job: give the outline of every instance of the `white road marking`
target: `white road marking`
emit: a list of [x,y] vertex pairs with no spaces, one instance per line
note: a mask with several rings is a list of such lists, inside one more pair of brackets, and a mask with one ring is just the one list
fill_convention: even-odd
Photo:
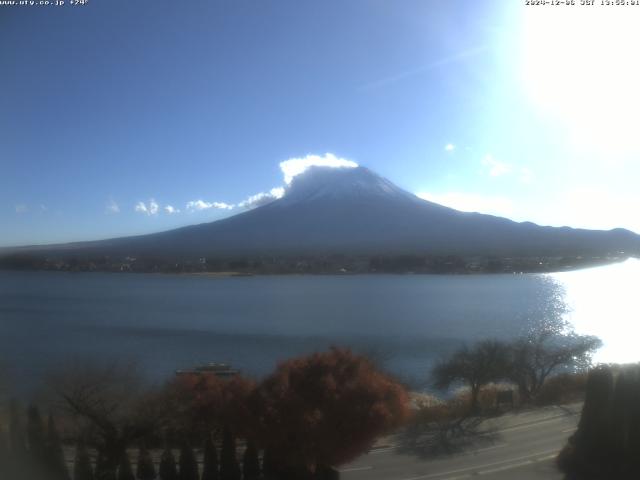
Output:
[[[464,468],[414,477],[402,479],[405,480],[425,480],[430,478],[445,477],[443,480],[453,480],[456,478],[464,478],[471,475],[471,474],[487,467],[491,467],[495,465],[506,464],[510,464],[502,467],[503,469],[516,468],[522,465],[522,461],[526,464],[536,462],[540,459],[545,459],[553,457],[557,454],[557,449],[547,451],[509,459],[485,464],[472,466]],[[471,472],[461,477],[447,477],[447,475],[453,475],[464,472]],[[520,462],[514,464],[509,462]]]
[[396,450],[399,447],[395,446],[390,446],[392,447],[387,447],[383,448],[375,449],[368,452],[369,455],[374,454],[384,453]]
[[544,424],[563,418],[567,418],[567,415],[557,415],[559,416],[550,417],[534,422],[530,422],[525,424],[512,426],[513,427],[506,427],[492,433],[499,433],[507,431],[512,431],[524,429],[533,427],[539,425]]
[[493,450],[495,449],[504,447],[508,445],[508,443],[501,443],[503,444],[499,444],[488,447],[483,448],[474,450],[467,453],[465,454],[468,455],[474,455],[481,452]]
[[[508,445],[507,443],[503,443],[488,447],[472,450],[462,453],[462,455],[474,455],[482,452],[504,447]],[[388,447],[372,450],[368,452],[368,455],[372,455],[376,454],[385,453],[397,450],[401,447],[395,446]]]
[[485,475],[499,472],[509,470],[511,469],[529,465],[537,462],[549,460],[555,458],[557,454],[554,454],[543,457],[532,459],[518,463],[500,467],[492,468],[494,469],[481,470],[476,473],[479,475]]
[[448,477],[441,480],[459,480],[471,478],[473,476],[475,476],[475,473],[468,473],[463,475],[452,477]]
[[350,468],[338,469],[339,472],[350,472],[359,471],[370,470],[374,468],[371,466],[363,466],[361,467],[352,467]]

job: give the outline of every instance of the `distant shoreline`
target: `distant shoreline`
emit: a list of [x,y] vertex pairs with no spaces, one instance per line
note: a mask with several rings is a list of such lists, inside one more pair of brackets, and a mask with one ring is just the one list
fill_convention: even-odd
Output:
[[[229,271],[227,272],[180,272],[175,274],[178,275],[199,276],[206,277],[245,277],[256,276],[256,274],[249,272],[239,272]],[[122,273],[128,273],[127,271]],[[166,274],[171,274],[170,272]]]
[[207,266],[201,265],[201,270],[190,270],[195,265],[189,264],[155,265],[147,268],[127,265],[127,269],[117,264],[101,268],[90,263],[81,263],[73,265],[59,262],[55,264],[19,265],[5,264],[0,257],[0,271],[50,271],[74,273],[133,273],[223,278],[263,276],[343,276],[366,275],[461,275],[465,276],[490,275],[548,274],[580,270],[624,262],[630,258],[640,258],[635,255],[594,257],[524,258],[493,259],[484,264],[456,262],[439,263],[436,268],[409,268],[411,265],[382,265],[382,269],[360,265],[341,267],[334,265],[321,268],[300,268],[300,263],[293,265],[281,265],[277,268],[248,268],[240,270],[203,270]]

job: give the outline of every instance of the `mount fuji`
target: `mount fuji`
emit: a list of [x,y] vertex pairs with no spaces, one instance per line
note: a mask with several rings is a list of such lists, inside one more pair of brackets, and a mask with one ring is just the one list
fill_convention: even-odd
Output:
[[159,233],[97,241],[38,247],[22,247],[20,251],[51,255],[88,255],[151,256],[176,258],[243,255],[247,256],[276,255],[372,254],[485,255],[510,256],[593,255],[624,252],[628,254],[640,254],[640,236],[628,230],[616,229],[608,231],[539,226],[529,222],[518,223],[508,219],[477,213],[466,213],[421,199],[364,167],[346,168],[332,168],[315,166],[294,177],[283,197],[265,205],[218,221],[185,227]]

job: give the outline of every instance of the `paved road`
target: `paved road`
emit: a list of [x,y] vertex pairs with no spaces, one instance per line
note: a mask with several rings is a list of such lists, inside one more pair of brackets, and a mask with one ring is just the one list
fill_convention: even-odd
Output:
[[580,405],[573,405],[569,407],[553,407],[514,414],[509,414],[486,422],[487,428],[496,428],[497,434],[492,443],[478,448],[454,455],[434,458],[421,458],[417,455],[400,453],[397,446],[391,445],[386,448],[375,449],[352,463],[341,468],[341,479],[348,480],[449,480],[465,479],[478,476],[488,479],[503,480],[509,479],[528,480],[560,480],[563,476],[555,469],[554,459],[560,449],[574,430],[579,418]]

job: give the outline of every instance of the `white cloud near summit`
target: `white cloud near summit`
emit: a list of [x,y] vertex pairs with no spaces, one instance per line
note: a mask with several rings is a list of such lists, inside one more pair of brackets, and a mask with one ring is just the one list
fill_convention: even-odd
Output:
[[272,188],[269,192],[262,192],[251,196],[246,199],[238,204],[238,207],[250,209],[258,207],[266,204],[283,197],[285,193],[285,189],[282,187]]
[[110,198],[105,207],[105,213],[110,214],[116,214],[120,212],[120,208],[118,204],[111,198]]
[[187,211],[192,212],[205,210],[212,209],[230,210],[234,208],[234,205],[221,202],[209,202],[199,199],[200,200],[191,201],[187,203],[186,207]]
[[307,155],[306,157],[289,159],[280,163],[280,168],[284,175],[284,180],[287,185],[290,184],[294,177],[302,173],[312,166],[317,166],[337,168],[355,168],[359,166],[356,162],[342,158],[337,157],[333,154],[327,152],[324,156],[314,155]]
[[315,166],[335,168],[355,168],[359,166],[356,162],[346,159],[338,157],[331,153],[327,153],[323,156],[310,154],[304,157],[296,158],[291,158],[280,163],[279,165],[284,177],[285,187],[277,187],[273,188],[268,192],[262,192],[251,196],[238,204],[238,207],[249,209],[255,208],[266,204],[283,197],[286,193],[286,187],[290,185],[294,177],[303,173],[309,168]]
[[491,177],[509,177],[515,179],[524,184],[531,184],[535,179],[534,171],[527,167],[520,167],[494,159],[493,154],[487,153],[483,158],[481,162],[485,173]]
[[484,156],[484,157],[481,163],[486,169],[488,173],[491,177],[496,177],[504,175],[512,171],[512,166],[506,163],[497,160],[489,153]]
[[[303,173],[309,168],[313,166],[336,168],[355,168],[359,166],[356,162],[338,157],[330,152],[323,155],[314,155],[310,154],[304,157],[290,159],[280,162],[279,166],[283,174],[285,186],[275,187],[266,192],[261,192],[251,195],[237,204],[216,201],[211,202],[200,199],[189,201],[185,206],[185,210],[190,213],[199,212],[209,210],[232,210],[236,208],[251,209],[264,205],[279,199],[285,195],[287,186],[291,184],[294,177]],[[135,211],[149,215],[157,215],[159,208],[158,204],[152,199],[149,203],[139,202],[135,207]],[[166,214],[180,213],[180,210],[170,205],[166,205],[163,209]]]
[[162,207],[156,200],[152,198],[148,202],[138,201],[134,207],[135,212],[144,214],[148,216],[156,216],[163,212],[168,215],[176,214],[181,212],[181,210],[169,204],[165,205]]
[[135,205],[134,209],[136,212],[145,214],[150,216],[154,216],[158,214],[160,206],[154,199],[150,199],[148,203],[140,201]]

